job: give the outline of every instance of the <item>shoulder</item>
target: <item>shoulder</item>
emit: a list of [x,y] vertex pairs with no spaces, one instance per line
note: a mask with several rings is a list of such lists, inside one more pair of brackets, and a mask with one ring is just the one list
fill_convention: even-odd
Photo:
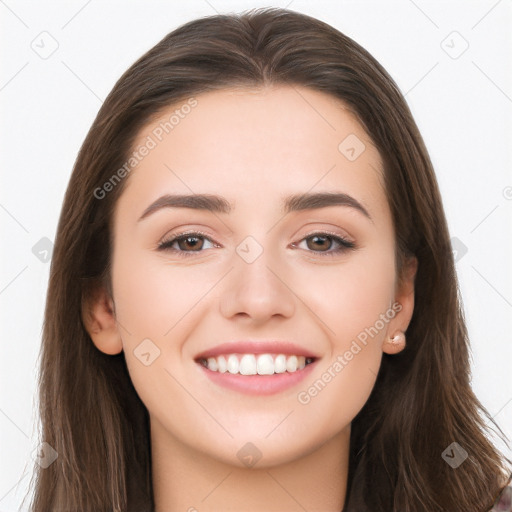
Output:
[[493,507],[489,512],[512,512],[512,481],[509,481],[508,485],[504,488]]

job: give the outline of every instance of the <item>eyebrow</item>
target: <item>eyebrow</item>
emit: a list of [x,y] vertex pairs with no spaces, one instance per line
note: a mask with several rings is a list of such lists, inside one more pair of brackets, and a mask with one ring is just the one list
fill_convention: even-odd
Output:
[[[199,194],[173,195],[167,194],[162,196],[149,205],[144,211],[138,221],[141,221],[157,211],[166,208],[186,208],[209,211],[215,213],[222,213],[229,214],[233,208],[231,204],[222,196],[207,194]],[[335,206],[341,206],[348,207],[360,212],[372,222],[374,221],[365,207],[353,197],[345,193],[327,192],[321,193],[309,193],[295,194],[284,198],[282,207],[285,214],[292,212]]]

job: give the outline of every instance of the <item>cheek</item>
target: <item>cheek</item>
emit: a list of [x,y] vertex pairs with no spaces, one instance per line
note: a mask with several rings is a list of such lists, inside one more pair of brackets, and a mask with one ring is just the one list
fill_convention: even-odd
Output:
[[324,265],[311,265],[303,270],[297,272],[297,289],[302,291],[299,295],[319,320],[327,336],[332,340],[332,353],[346,350],[349,342],[377,324],[378,334],[373,336],[382,340],[386,332],[387,323],[383,324],[379,320],[389,309],[393,299],[395,276],[393,253],[391,248],[389,253],[371,253],[352,255],[347,262],[336,266]]
[[134,385],[141,398],[148,408],[165,402],[170,396],[179,396],[182,391],[166,370],[170,371],[181,381],[194,363],[182,353],[188,338],[201,323],[201,317],[209,290],[213,288],[217,279],[218,270],[199,265],[187,265],[166,262],[164,257],[143,251],[128,251],[120,245],[119,249],[114,253],[113,264],[113,290],[116,307],[116,318],[120,326],[120,330],[126,362]]
[[310,269],[311,275],[303,274],[301,287],[307,300],[308,307],[314,312],[330,341],[330,354],[322,360],[314,381],[308,382],[297,399],[315,417],[323,411],[330,411],[333,416],[329,419],[338,425],[351,420],[365,403],[374,385],[382,357],[382,343],[387,333],[389,322],[395,315],[395,311],[390,307],[393,303],[395,275],[393,250],[390,245],[389,251],[367,251],[335,269],[327,266]]
[[[116,315],[119,322],[135,337],[134,342],[141,337],[161,339],[180,322],[200,299],[207,289],[212,276],[206,276],[199,266],[184,267],[180,265],[174,265],[153,254],[149,257],[147,253],[142,252],[125,257],[114,258],[113,270],[114,294],[116,305]],[[122,341],[131,341],[129,337],[125,336]]]
[[311,301],[310,305],[321,319],[330,342],[331,353],[321,361],[313,379],[305,383],[297,395],[297,399],[304,421],[303,425],[304,435],[321,419],[325,431],[334,435],[339,428],[350,423],[367,401],[375,384],[382,357],[382,342],[387,332],[388,324],[394,313],[389,307],[393,296],[394,284],[394,262],[392,258],[378,258],[368,262],[359,262],[336,273],[326,274],[324,279],[315,272],[317,285],[325,281],[325,286],[310,295]]
[[120,328],[125,358],[130,376],[137,393],[151,414],[157,416],[165,415],[167,410],[179,408],[184,419],[181,426],[186,430],[189,426],[186,420],[192,418],[199,426],[202,417],[194,403],[178,383],[185,380],[187,370],[182,363],[182,345],[189,331],[196,312],[193,306],[197,303],[206,290],[207,283],[200,286],[194,286],[192,276],[196,276],[199,282],[198,270],[191,267],[186,270],[178,266],[174,268],[153,254],[149,255],[147,251],[130,251],[120,243],[114,254],[113,263],[113,290],[116,307],[116,315]]

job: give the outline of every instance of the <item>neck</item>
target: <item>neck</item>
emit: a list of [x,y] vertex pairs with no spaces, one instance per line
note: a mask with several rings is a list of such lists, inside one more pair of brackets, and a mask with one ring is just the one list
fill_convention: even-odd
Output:
[[166,512],[173,510],[187,512],[209,512],[223,510],[243,510],[247,512],[319,511],[328,512],[341,512],[345,499],[348,470],[350,427],[339,433],[317,449],[297,460],[268,467],[258,463],[253,468],[242,468],[220,461],[181,443],[170,435],[160,424],[151,421],[152,476],[155,512]]

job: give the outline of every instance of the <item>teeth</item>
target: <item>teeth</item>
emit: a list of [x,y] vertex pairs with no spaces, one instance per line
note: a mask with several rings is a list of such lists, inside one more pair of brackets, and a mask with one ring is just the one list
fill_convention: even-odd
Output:
[[239,363],[238,359],[236,355],[231,355],[228,357],[227,364],[227,369],[229,373],[234,374],[239,373]]
[[257,372],[257,366],[256,359],[254,355],[246,354],[241,358],[240,362],[239,373],[243,375],[255,375]]
[[[275,373],[274,364],[274,360],[270,354],[263,354],[258,357],[257,362],[257,373],[260,375],[272,375]],[[253,355],[249,357],[254,357]]]
[[274,369],[275,373],[284,373],[286,370],[286,358],[285,356],[281,354],[276,357],[274,361]]
[[297,369],[298,364],[298,360],[296,356],[291,356],[287,359],[286,364],[286,368],[288,372],[295,372]]
[[[223,355],[217,358],[218,370],[221,373],[225,373],[227,370],[227,362]],[[212,359],[215,361],[215,358],[211,358],[207,361],[211,361],[209,360]],[[208,366],[211,370],[212,369],[209,364],[208,362]]]
[[[230,355],[215,357],[210,357],[206,360],[200,362],[210,370],[222,373],[228,372],[232,374],[251,375],[270,375],[283,373],[287,372],[292,373],[298,370],[303,369],[306,365],[306,358],[303,356],[290,355],[292,356],[265,354],[256,355],[252,354],[244,354],[239,356],[235,354],[228,354]],[[307,358],[307,365],[314,361],[309,358]]]

